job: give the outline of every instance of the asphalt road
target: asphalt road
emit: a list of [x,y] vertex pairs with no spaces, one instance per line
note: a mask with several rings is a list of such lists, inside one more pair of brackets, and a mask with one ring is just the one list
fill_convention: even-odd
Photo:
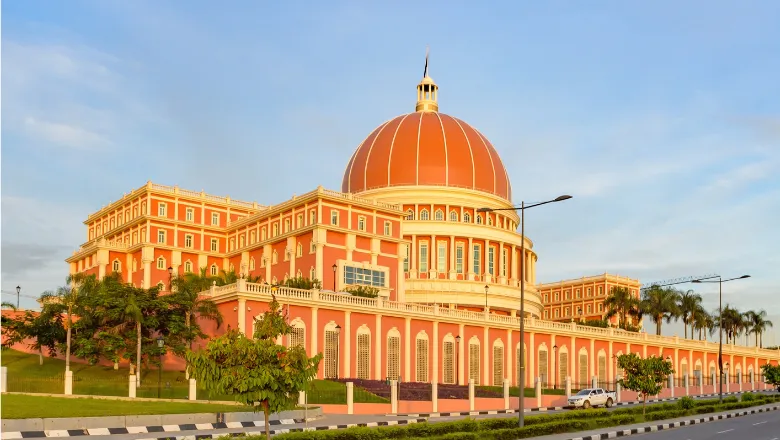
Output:
[[673,429],[638,435],[637,439],[660,440],[729,440],[733,439],[748,440],[780,440],[780,414],[776,411],[767,412],[700,424],[685,426]]

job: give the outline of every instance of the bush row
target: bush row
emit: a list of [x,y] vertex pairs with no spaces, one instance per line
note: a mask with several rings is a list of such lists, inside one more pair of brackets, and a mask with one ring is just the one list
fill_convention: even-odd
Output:
[[[431,440],[457,440],[474,439],[503,440],[523,438],[623,425],[642,422],[642,406],[638,406],[610,411],[602,409],[579,410],[561,413],[530,416],[525,418],[526,427],[517,429],[517,419],[513,417],[478,420],[466,419],[453,422],[427,423],[374,428],[359,427],[343,430],[299,432],[276,435],[275,440],[376,440],[410,438],[427,438]],[[693,408],[684,408],[690,406],[690,402],[680,403],[683,399],[675,403],[654,404],[646,408],[645,421],[654,421],[682,417],[690,415],[735,410],[780,401],[780,396],[757,395],[742,401],[734,397],[726,398],[721,406],[716,399],[695,402]]]

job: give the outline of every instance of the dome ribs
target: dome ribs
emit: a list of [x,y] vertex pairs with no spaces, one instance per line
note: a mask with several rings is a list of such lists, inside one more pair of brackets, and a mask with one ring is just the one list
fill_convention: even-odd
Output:
[[362,173],[369,149],[364,146],[370,145],[389,121],[382,124],[367,136],[357,149],[354,154],[348,170],[348,176],[344,176],[347,182],[347,192],[352,192],[364,190],[364,181]]
[[385,166],[389,160],[389,156],[388,152],[392,142],[392,138],[387,134],[395,132],[396,128],[401,122],[402,118],[396,117],[383,125],[380,130],[374,138],[369,148],[363,169],[363,182],[362,189],[368,189],[383,186],[387,179],[387,167]]
[[392,155],[390,158],[390,163],[389,186],[412,185],[416,185],[417,179],[418,131],[422,113],[414,113],[408,115],[400,125],[396,133],[392,146]]
[[474,170],[474,190],[483,191],[495,194],[495,173],[492,158],[481,137],[472,127],[457,118],[453,118],[462,126],[470,144],[473,156]]
[[475,184],[475,177],[473,155],[468,139],[462,126],[453,118],[444,114],[439,114],[443,130],[450,134],[447,138],[448,168],[453,171],[448,173],[448,185],[464,188],[474,188]]
[[500,165],[500,169],[495,171],[495,193],[500,194],[511,201],[511,191],[509,187],[509,181],[507,172],[501,161],[500,156],[497,151],[486,137],[478,130],[474,129],[481,138],[491,156],[492,163],[494,164],[494,169],[497,169],[496,164]]
[[418,185],[439,185],[446,184],[447,176],[447,170],[446,139],[443,134],[439,120],[434,112],[423,112],[422,116],[419,133],[417,177]]
[[381,186],[392,186],[391,175],[391,167],[392,163],[393,149],[398,132],[404,121],[410,114],[402,115],[394,119],[398,120],[398,124],[394,130],[392,138],[390,142],[389,151],[387,157],[387,163],[386,184]]

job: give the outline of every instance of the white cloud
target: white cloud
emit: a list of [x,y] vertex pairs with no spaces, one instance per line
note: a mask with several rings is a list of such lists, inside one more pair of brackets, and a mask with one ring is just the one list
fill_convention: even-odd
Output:
[[110,141],[102,136],[98,134],[77,126],[61,123],[57,123],[37,120],[31,117],[27,117],[24,122],[26,127],[26,131],[32,136],[56,144],[83,150],[93,150],[110,145]]

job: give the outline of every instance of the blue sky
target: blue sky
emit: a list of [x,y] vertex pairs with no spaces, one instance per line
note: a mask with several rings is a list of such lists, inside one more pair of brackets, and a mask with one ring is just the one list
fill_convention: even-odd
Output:
[[[770,1],[542,2],[380,2],[50,1],[3,1],[2,7],[2,290],[9,293],[19,284],[31,296],[61,284],[68,270],[63,260],[87,238],[82,221],[92,212],[148,180],[263,203],[276,203],[320,185],[339,190],[342,172],[354,148],[377,124],[414,109],[414,88],[421,75],[426,44],[431,48],[430,73],[440,86],[440,110],[468,121],[492,140],[508,169],[517,200],[535,201],[567,193],[575,199],[528,212],[526,228],[539,254],[538,279],[543,282],[607,272],[639,278],[643,282],[710,273],[728,276],[751,273],[752,279],[727,284],[724,300],[743,309],[767,309],[780,330],[780,258],[777,251],[780,241],[780,56],[780,3]],[[716,307],[716,286],[697,287],[709,308]],[[682,335],[680,326],[671,325],[664,333]],[[764,342],[780,343],[777,328]]]

